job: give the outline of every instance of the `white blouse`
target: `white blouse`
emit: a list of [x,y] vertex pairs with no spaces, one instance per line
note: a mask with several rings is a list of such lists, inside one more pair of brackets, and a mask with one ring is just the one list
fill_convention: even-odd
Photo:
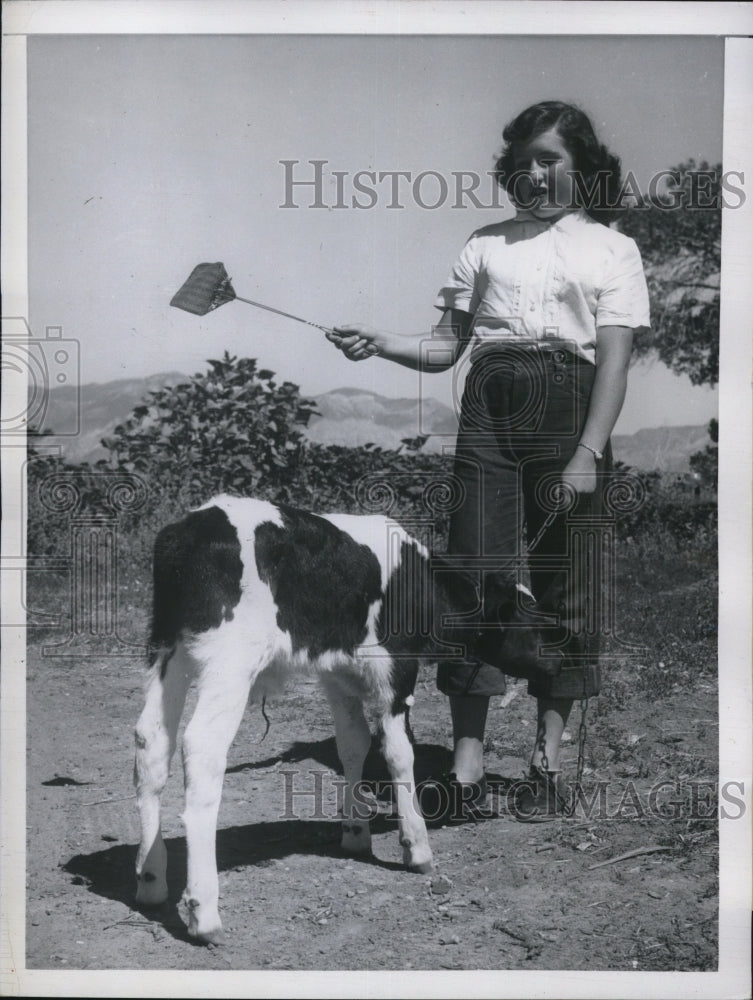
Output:
[[434,304],[440,309],[456,308],[475,315],[472,354],[491,340],[560,340],[585,359],[595,364],[596,328],[605,326],[648,327],[650,323],[648,293],[639,250],[633,239],[592,220],[584,211],[568,214],[555,223],[539,220],[520,210],[515,218],[477,230],[467,242]]

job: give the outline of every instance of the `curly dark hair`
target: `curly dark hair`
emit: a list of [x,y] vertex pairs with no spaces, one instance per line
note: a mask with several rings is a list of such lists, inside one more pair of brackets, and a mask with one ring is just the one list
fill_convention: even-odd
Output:
[[552,128],[556,129],[573,158],[575,170],[580,179],[582,194],[588,193],[584,207],[589,216],[599,222],[607,224],[625,211],[620,205],[621,167],[619,158],[611,154],[598,140],[589,117],[578,107],[558,101],[544,101],[527,108],[505,127],[503,134],[504,146],[495,164],[494,176],[497,182],[511,198],[517,175],[514,164],[513,145],[516,141],[528,141]]

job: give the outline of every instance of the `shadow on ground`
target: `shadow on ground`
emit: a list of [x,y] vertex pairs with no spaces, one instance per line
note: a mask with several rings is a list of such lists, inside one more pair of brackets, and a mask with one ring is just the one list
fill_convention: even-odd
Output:
[[[263,867],[295,854],[340,858],[340,821],[291,818],[229,827],[217,830],[216,849],[218,870],[223,871],[250,866]],[[73,856],[61,867],[72,876],[74,884],[84,885],[94,894],[123,903],[137,912],[143,912],[135,905],[135,873],[136,845],[116,845],[103,850]],[[168,901],[162,906],[142,911],[177,939],[190,940],[177,906],[186,882],[186,842],[184,836],[165,840],[168,853]],[[227,769],[227,773],[252,772],[278,766],[312,761],[326,769],[341,772],[334,737],[319,741],[298,741],[284,752],[260,761],[238,764]],[[415,748],[417,781],[442,773],[447,764],[447,749],[430,743]],[[377,742],[373,742],[364,771],[365,780],[374,782],[377,790],[389,785],[389,776]],[[378,812],[370,822],[373,835],[395,830],[395,821],[388,813]],[[403,865],[370,857],[358,860],[384,869],[402,871]]]
[[[340,858],[340,821],[291,818],[229,827],[217,830],[216,849],[218,871],[247,867],[263,867],[295,854]],[[62,868],[72,876],[74,884],[85,885],[91,893],[126,904],[136,912],[141,912],[135,903],[135,867],[136,845],[118,845],[91,853],[74,855]],[[168,901],[163,906],[142,911],[177,939],[190,940],[177,908],[186,880],[186,842],[184,836],[166,839],[168,855]],[[311,761],[333,771],[341,772],[334,737],[319,741],[299,741],[280,754],[258,761],[239,764],[227,769],[227,773],[249,772]],[[414,746],[416,783],[439,777],[446,772],[450,760],[447,748],[433,743]],[[372,782],[378,797],[390,799],[389,775],[376,739],[372,744],[364,770],[365,781]],[[370,823],[372,833],[376,835],[395,830],[395,817],[388,811],[377,811]],[[388,870],[403,871],[403,865],[371,857],[358,860]],[[502,788],[511,780],[500,775],[487,775]]]
[[[94,894],[120,902],[162,924],[169,933],[181,940],[189,940],[184,923],[176,908],[186,883],[186,841],[182,836],[165,840],[168,853],[168,901],[161,906],[142,910],[135,904],[135,874],[136,845],[119,845],[93,853],[76,855],[63,865],[63,870],[72,875],[74,884],[84,885]],[[218,871],[247,867],[264,867],[292,855],[314,855],[341,859],[339,821],[295,820],[246,824],[218,830],[216,843]],[[370,857],[353,861],[401,872],[403,865]],[[371,823],[372,833],[379,834],[395,827],[386,817],[377,816]]]
[[[281,764],[291,764],[313,761],[323,767],[342,774],[342,770],[337,751],[334,736],[324,740],[314,741],[297,741],[282,753],[258,761],[241,763],[228,768],[226,774],[237,773],[246,771],[265,770]],[[417,784],[430,778],[438,778],[449,768],[451,758],[449,750],[444,746],[436,744],[418,744],[413,747],[415,756],[414,771]],[[380,748],[379,737],[374,736],[364,767],[364,780],[381,783],[389,781],[390,776]]]

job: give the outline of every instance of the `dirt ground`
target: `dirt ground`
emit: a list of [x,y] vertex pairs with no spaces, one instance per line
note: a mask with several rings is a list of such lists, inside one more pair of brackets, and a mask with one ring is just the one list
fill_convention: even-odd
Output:
[[[266,706],[272,723],[267,737],[259,708],[250,705],[230,753],[216,838],[225,946],[209,949],[188,940],[182,894],[187,856],[181,818],[182,773],[178,757],[164,798],[163,827],[169,854],[170,902],[152,912],[134,906],[134,867],[138,830],[132,776],[134,725],[141,708],[144,664],[140,657],[89,656],[74,660],[41,655],[40,640],[32,638],[28,661],[27,968],[34,969],[250,970],[254,969],[711,970],[717,965],[718,854],[714,788],[717,745],[717,704],[713,669],[690,676],[670,660],[671,644],[649,650],[650,664],[612,664],[608,688],[590,704],[585,790],[590,797],[602,781],[607,789],[607,815],[581,813],[555,824],[523,825],[506,812],[504,790],[524,772],[533,737],[534,704],[518,681],[492,706],[487,731],[487,769],[499,789],[500,817],[482,823],[429,828],[436,871],[427,877],[403,871],[396,825],[385,803],[372,824],[374,859],[366,862],[340,855],[335,784],[339,767],[327,705],[313,682],[304,680]],[[423,671],[412,717],[419,780],[446,769],[450,730],[447,701],[434,690],[433,671]],[[566,736],[565,770],[572,775],[577,755],[577,708]],[[669,677],[663,688],[635,684],[641,670]],[[386,777],[378,753],[372,749],[366,776]],[[317,782],[321,782],[321,810],[314,807]],[[681,599],[689,607],[693,586]],[[145,622],[139,610],[132,627]]]

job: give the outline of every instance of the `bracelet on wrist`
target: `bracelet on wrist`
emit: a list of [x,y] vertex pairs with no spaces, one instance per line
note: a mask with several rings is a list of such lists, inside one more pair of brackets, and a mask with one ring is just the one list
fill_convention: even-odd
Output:
[[602,460],[604,456],[603,457],[603,453],[590,445],[583,442],[578,442],[578,447],[581,447],[591,452],[597,460]]

